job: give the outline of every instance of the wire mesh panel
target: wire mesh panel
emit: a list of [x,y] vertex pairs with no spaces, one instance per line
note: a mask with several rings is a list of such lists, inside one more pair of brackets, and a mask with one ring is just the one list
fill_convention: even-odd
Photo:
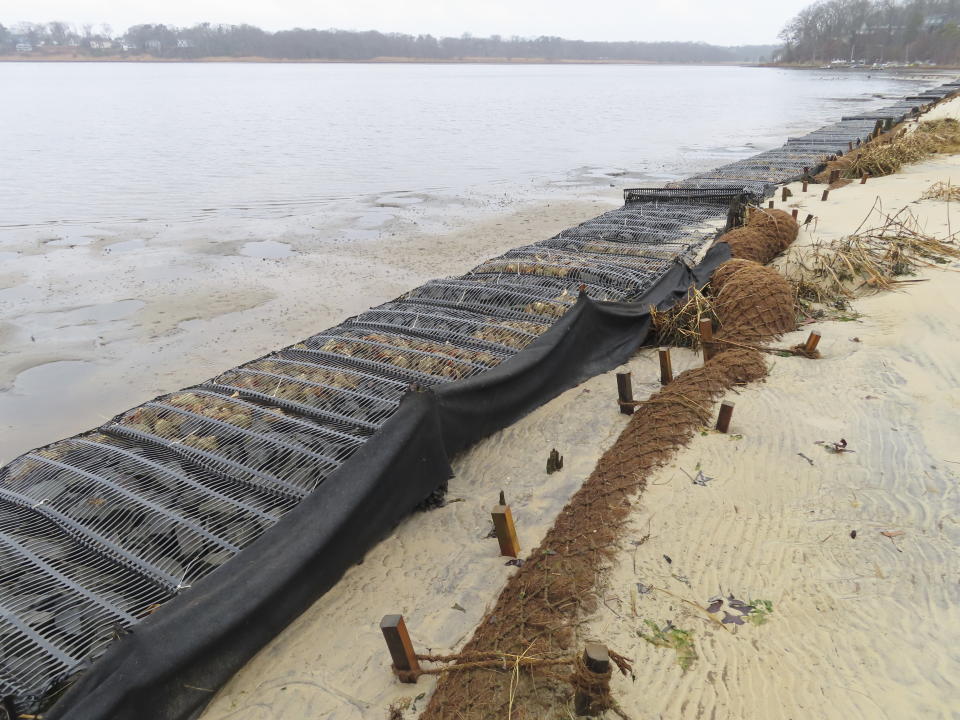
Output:
[[218,472],[242,477],[256,488],[296,497],[303,497],[343,462],[364,441],[360,438],[335,432],[307,421],[236,398],[201,390],[195,390],[171,395],[143,405],[124,415],[105,429],[110,432],[163,444],[174,451]]
[[228,371],[201,386],[229,394],[233,394],[268,407],[277,407],[321,422],[337,432],[345,432],[355,435],[367,435],[378,428],[395,410],[409,383],[360,370],[345,364],[314,362],[303,359],[293,359],[277,354]]
[[458,346],[454,343],[407,337],[381,332],[366,331],[362,329],[342,326],[312,337],[292,348],[305,354],[314,353],[316,357],[341,358],[376,371],[381,370],[387,374],[398,373],[414,381],[443,382],[468,377],[499,364],[506,355]]
[[78,543],[59,526],[36,510],[0,496],[0,695],[14,698],[18,707],[35,707],[45,696],[102,653],[118,635],[171,596],[169,589]]
[[482,313],[489,313],[501,318],[513,318],[538,322],[551,322],[563,316],[576,302],[578,290],[565,287],[558,289],[530,285],[519,287],[477,277],[469,278],[431,281],[401,296],[400,300],[413,301],[419,304],[455,307]]
[[412,336],[445,341],[455,339],[466,347],[472,346],[495,353],[510,354],[525,347],[549,328],[549,323],[538,323],[522,320],[512,320],[480,315],[461,309],[420,306],[412,302],[386,304],[367,312],[348,322],[347,326],[401,331]]

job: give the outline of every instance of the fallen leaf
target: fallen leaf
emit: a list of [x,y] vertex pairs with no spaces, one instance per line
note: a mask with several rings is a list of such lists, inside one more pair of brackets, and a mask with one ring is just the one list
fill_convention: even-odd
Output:
[[723,604],[723,598],[714,598],[710,603],[706,609],[710,613],[715,613],[719,611]]
[[743,615],[734,615],[725,611],[724,612],[724,616],[721,622],[725,624],[729,624],[744,625],[745,621]]
[[897,537],[905,534],[904,531],[881,531],[881,534],[886,537],[891,538]]

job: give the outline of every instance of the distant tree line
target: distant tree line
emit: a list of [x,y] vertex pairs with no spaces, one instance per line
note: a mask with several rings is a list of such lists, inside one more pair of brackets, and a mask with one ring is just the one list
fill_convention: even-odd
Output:
[[960,0],[821,0],[801,11],[785,28],[780,35],[785,44],[777,58],[785,62],[802,62],[823,63],[835,60],[902,63],[927,62],[943,65],[960,65]]
[[208,57],[260,57],[274,59],[370,60],[377,58],[410,58],[444,60],[472,58],[571,60],[610,60],[664,62],[755,62],[768,59],[777,47],[772,45],[725,47],[693,42],[589,42],[550,37],[527,38],[494,36],[482,38],[465,34],[460,37],[442,37],[361,31],[298,29],[269,32],[250,25],[220,25],[203,23],[190,27],[177,27],[160,24],[135,25],[121,35],[114,35],[110,27],[86,25],[79,29],[61,21],[42,24],[24,23],[12,28],[0,27],[0,51],[45,54],[115,55],[121,53],[150,55],[158,58],[193,59]]

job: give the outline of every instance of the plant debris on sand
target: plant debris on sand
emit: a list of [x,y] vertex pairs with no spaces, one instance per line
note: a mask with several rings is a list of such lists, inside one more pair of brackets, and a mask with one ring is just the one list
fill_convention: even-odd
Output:
[[924,232],[914,214],[907,207],[892,215],[886,214],[878,202],[872,209],[854,234],[837,240],[816,243],[790,257],[784,267],[784,275],[797,287],[797,297],[801,311],[815,316],[824,314],[822,306],[836,310],[845,309],[849,300],[866,292],[896,289],[899,283],[910,282],[901,278],[914,274],[920,268],[938,266],[960,258],[960,247],[956,242],[956,233],[942,240]]

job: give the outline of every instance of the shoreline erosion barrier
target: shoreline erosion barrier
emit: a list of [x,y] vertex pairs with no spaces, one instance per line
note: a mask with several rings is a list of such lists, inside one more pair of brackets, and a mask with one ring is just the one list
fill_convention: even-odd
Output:
[[772,150],[657,189],[626,189],[625,204],[546,240],[509,251],[456,278],[434,280],[308,339],[223,373],[199,385],[148,401],[93,430],[24,454],[0,470],[0,695],[7,713],[31,713],[59,698],[45,718],[193,718],[240,666],[331,586],[410,511],[442,490],[451,474],[448,458],[587,378],[621,364],[650,337],[649,307],[666,308],[703,283],[730,252],[725,243],[709,247],[732,207],[763,202],[778,184],[799,179],[872,135],[879,120],[901,121],[924,105],[960,92],[953,82],[876,111],[843,119]]

